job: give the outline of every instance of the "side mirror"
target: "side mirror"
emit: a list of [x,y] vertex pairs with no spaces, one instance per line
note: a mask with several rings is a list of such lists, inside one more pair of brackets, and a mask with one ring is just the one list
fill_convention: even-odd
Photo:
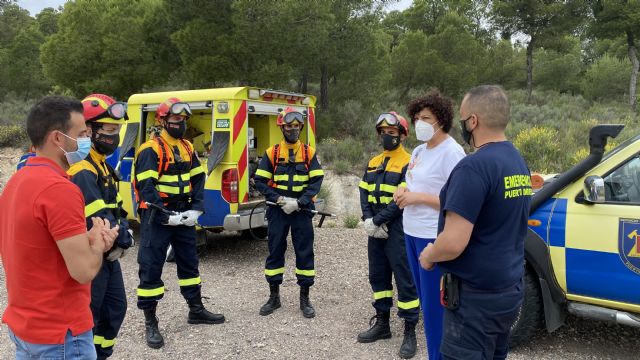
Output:
[[600,176],[592,175],[585,178],[583,192],[585,200],[590,203],[605,203],[605,189],[604,180]]

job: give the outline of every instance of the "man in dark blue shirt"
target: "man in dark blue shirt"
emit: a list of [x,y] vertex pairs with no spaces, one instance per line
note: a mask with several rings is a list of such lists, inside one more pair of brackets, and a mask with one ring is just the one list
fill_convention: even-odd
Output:
[[507,96],[499,86],[484,85],[474,88],[465,95],[460,108],[462,134],[465,141],[475,148],[475,152],[459,162],[452,172],[440,195],[440,205],[439,234],[435,242],[424,249],[420,257],[421,265],[426,269],[431,269],[437,262],[443,274],[443,285],[452,284],[447,290],[456,286],[458,300],[446,302],[443,323],[444,336],[441,345],[442,359],[505,359],[508,352],[508,339],[510,328],[515,320],[523,299],[524,246],[530,200],[532,193],[529,170],[516,148],[506,139],[505,130],[509,120],[509,104]]

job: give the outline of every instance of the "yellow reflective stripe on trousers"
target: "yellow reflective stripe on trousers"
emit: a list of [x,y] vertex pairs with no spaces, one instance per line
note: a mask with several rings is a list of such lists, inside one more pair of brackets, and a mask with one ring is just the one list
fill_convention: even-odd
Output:
[[391,290],[384,290],[386,291],[382,291],[374,292],[373,295],[375,300],[378,300],[384,298],[392,298],[393,296],[393,291]]
[[273,175],[272,173],[262,169],[257,169],[255,173],[256,176],[260,176],[269,179],[271,179]]
[[201,166],[191,169],[189,173],[191,177],[198,175],[205,172],[204,168],[203,168],[201,164]]
[[393,193],[397,190],[397,186],[390,185],[386,184],[380,184],[380,191],[384,191],[389,193]]
[[264,273],[265,273],[266,276],[273,276],[284,273],[285,269],[284,267],[280,267],[282,268],[272,269],[265,269]]
[[157,180],[160,182],[166,183],[170,183],[182,181],[189,181],[191,177],[192,176],[188,173],[183,173],[185,174],[175,175],[163,175]]
[[324,173],[322,169],[316,169],[318,170],[313,170],[309,171],[309,177],[313,177],[324,176]]
[[[385,196],[381,196],[380,199],[380,203],[383,204],[389,204],[393,199],[393,197],[391,196],[387,197]],[[368,202],[371,203],[376,204],[378,203],[375,197],[371,195],[369,195],[368,198]]]
[[416,299],[415,300],[407,302],[397,301],[397,305],[399,309],[403,309],[406,310],[415,308],[419,307],[419,301],[420,300]]
[[375,184],[370,184],[366,182],[361,180],[359,184],[359,187],[370,192],[374,191],[375,188]]
[[[171,194],[181,194],[180,189],[180,187],[175,186],[161,185],[157,185],[157,190],[164,193]],[[189,193],[190,191],[190,186],[186,186],[182,188],[182,193]]]
[[201,284],[201,277],[198,276],[198,277],[186,279],[180,279],[178,280],[179,286],[183,287],[184,286],[188,286]]
[[310,277],[315,276],[315,270],[303,270],[296,268],[295,271],[296,274],[299,275],[306,276]]
[[164,294],[164,287],[165,286],[153,289],[144,289],[138,288],[137,291],[137,295],[140,297],[152,297]]
[[100,345],[102,349],[103,348],[106,348],[114,346],[115,342],[115,338],[113,339],[106,339],[103,337],[98,335],[94,335],[94,344],[96,345]]
[[108,208],[116,208],[118,204],[106,204],[103,199],[98,199],[89,204],[85,206],[85,217],[88,217],[103,209]]
[[136,180],[138,181],[142,181],[146,179],[151,178],[158,179],[159,174],[158,173],[157,171],[153,170],[148,170],[146,171],[145,171],[136,175]]

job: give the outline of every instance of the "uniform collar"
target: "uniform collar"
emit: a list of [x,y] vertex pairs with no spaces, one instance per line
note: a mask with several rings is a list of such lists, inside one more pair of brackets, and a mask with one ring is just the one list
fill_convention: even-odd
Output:
[[392,150],[384,150],[383,153],[386,156],[392,157],[396,155],[404,152],[404,148],[402,144],[400,144],[396,149]]
[[174,146],[179,144],[181,142],[180,139],[177,139],[171,136],[166,130],[167,129],[163,129],[160,135],[163,140],[167,142],[170,146]]
[[300,146],[301,145],[301,141],[299,139],[296,143],[292,144],[288,143],[285,139],[281,140],[280,145],[281,147],[286,149],[297,150]]
[[89,155],[94,162],[98,164],[102,163],[106,161],[106,155],[99,153],[93,146],[90,150],[90,154]]

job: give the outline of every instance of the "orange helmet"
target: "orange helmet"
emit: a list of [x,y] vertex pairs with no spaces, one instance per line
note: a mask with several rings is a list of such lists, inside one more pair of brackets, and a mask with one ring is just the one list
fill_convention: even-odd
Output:
[[183,102],[177,98],[173,97],[168,99],[164,102],[159,105],[156,111],[155,117],[158,121],[163,118],[171,114],[176,115],[184,115],[188,118],[193,114],[188,103]]
[[281,127],[286,124],[290,124],[295,121],[299,122],[301,125],[301,129],[304,125],[304,116],[302,113],[291,107],[287,107],[277,115],[277,126]]
[[379,133],[381,127],[389,126],[398,128],[401,134],[408,136],[409,134],[409,128],[407,120],[396,112],[394,110],[389,112],[380,114],[377,119],[376,124],[376,129]]
[[83,105],[83,114],[86,122],[88,122],[122,124],[124,120],[128,119],[126,111],[126,104],[122,102],[117,102],[112,98],[103,94],[90,94],[81,101]]

